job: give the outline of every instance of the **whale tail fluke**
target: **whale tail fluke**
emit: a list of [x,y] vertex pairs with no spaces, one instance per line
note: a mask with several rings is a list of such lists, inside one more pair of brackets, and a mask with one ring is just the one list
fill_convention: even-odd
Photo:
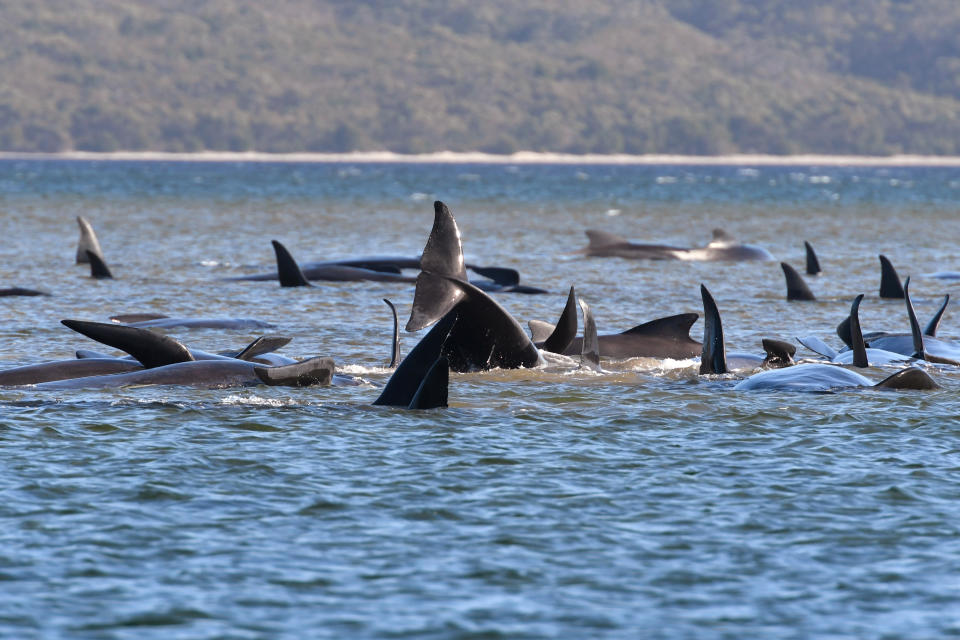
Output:
[[258,356],[273,352],[291,342],[292,338],[284,336],[260,336],[254,340],[244,349],[232,356],[237,359],[242,360],[249,361]]
[[467,278],[461,243],[460,233],[455,220],[446,205],[440,201],[434,201],[435,220],[421,257],[421,272],[417,277],[411,314],[405,328],[409,332],[417,331],[436,322],[450,312],[465,296],[464,290],[456,285],[455,281],[466,282]]
[[430,370],[443,355],[443,347],[457,320],[457,312],[451,312],[435,324],[430,330],[409,352],[397,367],[373,405],[409,407],[417,392]]
[[195,360],[189,350],[181,343],[172,337],[156,333],[150,330],[111,323],[105,323],[66,319],[61,321],[63,325],[96,341],[123,351],[132,356],[146,368],[153,368],[170,364]]
[[280,286],[285,287],[311,286],[298,264],[286,248],[286,247],[276,240],[271,241],[275,252]]
[[896,270],[888,258],[881,254],[879,258],[881,265],[881,280],[879,294],[880,298],[897,299],[904,299],[904,289]]
[[780,264],[785,277],[787,292],[786,297],[788,301],[812,301],[816,299],[814,295],[811,291],[802,277],[792,266],[785,262],[781,262]]
[[407,408],[411,410],[422,409],[444,408],[448,406],[449,368],[447,357],[440,356],[428,369]]

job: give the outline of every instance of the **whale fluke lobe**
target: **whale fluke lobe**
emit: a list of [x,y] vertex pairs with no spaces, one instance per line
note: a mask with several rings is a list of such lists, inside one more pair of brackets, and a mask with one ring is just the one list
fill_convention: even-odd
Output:
[[576,336],[578,327],[575,288],[571,286],[565,306],[556,325],[541,346],[543,350],[553,353],[562,354]]
[[701,283],[701,294],[704,310],[704,334],[699,374],[723,374],[728,372],[726,363],[724,339],[720,315],[714,299],[705,286]]
[[934,390],[940,387],[932,378],[928,373],[919,367],[911,366],[903,369],[889,376],[883,380],[875,384],[873,388],[900,390]]
[[275,252],[278,271],[279,284],[283,287],[311,286],[297,263],[287,249],[281,243],[276,240],[271,240]]
[[392,341],[391,360],[389,366],[392,369],[396,367],[400,359],[399,329],[398,320],[398,315],[395,306],[390,300],[383,298],[383,302],[387,304],[391,311],[393,324],[392,325]]
[[112,279],[113,277],[111,272],[100,255],[88,250],[86,252],[91,270],[91,277],[97,279]]
[[923,335],[931,337],[935,337],[941,320],[950,299],[950,295],[946,294],[938,310],[930,320],[923,331]]
[[334,359],[327,357],[315,357],[294,364],[269,367],[254,367],[253,370],[257,377],[265,384],[272,386],[285,386],[302,387],[307,386],[330,385],[335,369]]
[[812,301],[816,299],[801,276],[792,266],[785,262],[781,262],[780,264],[784,274],[786,282],[787,292],[786,296],[788,301]]
[[453,279],[466,282],[467,278],[462,249],[460,233],[455,220],[446,205],[440,201],[434,201],[435,220],[421,257],[421,272],[417,277],[413,304],[410,317],[405,327],[408,332],[417,331],[434,323],[444,316],[464,299],[465,293],[453,283]]
[[76,264],[86,264],[90,262],[87,251],[89,251],[103,259],[102,251],[99,242],[90,222],[82,216],[77,216],[77,222],[79,227],[80,233],[76,255]]
[[818,275],[822,271],[816,254],[812,246],[808,241],[804,241],[806,257],[806,273],[809,275]]
[[859,306],[864,296],[863,294],[859,294],[854,300],[852,304],[850,313],[848,317],[849,321],[851,348],[853,352],[853,366],[860,368],[865,368],[869,366],[866,351],[866,346],[863,337],[861,327],[859,321]]
[[[581,367],[585,367],[593,370],[598,370],[600,366],[599,340],[595,321],[591,310],[588,304],[581,297],[578,301],[583,314],[584,332],[581,353]],[[571,294],[574,292],[571,287]]]
[[427,371],[409,404],[406,406],[409,410],[443,408],[448,406],[449,364],[446,358],[441,355]]
[[193,361],[194,359],[187,347],[175,339],[149,330],[110,323],[105,323],[66,319],[60,322],[67,327],[96,341],[123,351],[132,356],[147,369],[182,362]]
[[881,265],[881,282],[879,292],[880,298],[897,299],[904,299],[904,290],[897,272],[888,258],[881,254],[879,258]]

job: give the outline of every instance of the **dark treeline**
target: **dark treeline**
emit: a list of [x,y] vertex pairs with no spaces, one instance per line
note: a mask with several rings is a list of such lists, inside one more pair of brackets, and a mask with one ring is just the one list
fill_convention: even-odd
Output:
[[582,153],[762,153],[960,154],[960,4],[953,0],[581,0],[273,0],[269,3],[237,0],[47,0],[0,2],[0,150],[24,151],[201,150],[315,151],[390,150],[410,153],[441,150],[508,152],[522,149]]

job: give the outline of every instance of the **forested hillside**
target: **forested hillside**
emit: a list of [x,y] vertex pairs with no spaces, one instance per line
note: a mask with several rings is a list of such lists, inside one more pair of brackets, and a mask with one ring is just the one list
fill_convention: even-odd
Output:
[[0,151],[202,150],[313,151],[389,150],[409,153],[444,150],[718,154],[735,152],[879,154],[960,154],[960,2],[953,0],[507,0],[53,0],[0,0]]

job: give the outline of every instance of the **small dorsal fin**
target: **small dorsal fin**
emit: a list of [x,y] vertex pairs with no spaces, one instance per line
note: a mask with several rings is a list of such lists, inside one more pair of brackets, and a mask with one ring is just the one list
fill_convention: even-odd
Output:
[[731,244],[736,242],[736,238],[725,230],[721,228],[714,228],[712,231],[712,235],[711,244]]
[[909,295],[909,291],[910,277],[908,276],[903,286],[904,296],[911,332],[914,352],[911,357],[927,360],[923,339],[923,335],[920,329],[916,314]]
[[399,331],[398,316],[395,306],[390,300],[383,298],[383,302],[385,302],[391,310],[393,323],[392,328],[392,340],[391,361],[389,367],[392,369],[396,367],[399,362],[400,358]]
[[575,287],[571,285],[566,303],[559,319],[553,330],[540,347],[545,351],[562,354],[576,336],[578,327]]
[[655,319],[634,327],[625,331],[620,335],[642,335],[667,337],[675,339],[688,339],[690,330],[699,317],[697,313],[684,313]]
[[590,247],[595,248],[612,245],[626,243],[630,242],[625,237],[604,231],[588,229],[585,232],[588,238]]
[[449,369],[449,363],[446,357],[440,356],[426,372],[407,408],[411,410],[441,408],[448,406]]
[[915,366],[911,366],[900,370],[874,385],[874,388],[889,389],[930,390],[939,388],[939,386],[925,370]]
[[194,358],[185,346],[174,338],[145,329],[116,324],[64,319],[61,323],[73,330],[101,343],[121,350],[131,355],[147,369],[180,362],[192,361]]
[[816,299],[801,276],[792,266],[785,262],[780,262],[785,277],[787,290],[786,296],[788,301],[812,301]]
[[599,369],[600,360],[599,349],[599,340],[595,321],[591,310],[588,304],[581,297],[578,301],[583,314],[584,332],[581,353],[581,366],[595,370]]
[[91,277],[97,279],[111,279],[113,278],[112,274],[100,255],[97,254],[89,250],[86,251],[91,270]]
[[930,320],[923,331],[923,335],[931,337],[935,337],[940,322],[950,299],[950,295],[946,294],[938,310]]
[[76,255],[76,264],[86,264],[90,261],[86,252],[89,251],[103,259],[102,251],[99,242],[90,222],[84,216],[77,216],[77,222],[79,227],[80,233]]
[[881,265],[881,282],[879,292],[880,298],[899,299],[904,299],[904,290],[897,272],[888,258],[881,254],[879,258]]
[[311,286],[298,264],[286,248],[286,247],[276,240],[271,241],[275,252],[278,272],[279,283],[283,287]]
[[776,367],[784,367],[794,364],[793,356],[796,354],[796,347],[792,344],[788,342],[776,339],[766,338],[762,338],[762,345],[765,352],[766,356],[763,362],[765,366]]
[[806,273],[809,275],[817,275],[822,271],[816,254],[812,246],[808,241],[804,241],[806,256]]
[[717,306],[712,296],[705,286],[701,283],[701,294],[704,310],[704,336],[699,374],[724,374],[728,372],[725,357],[725,347],[721,319]]
[[851,346],[854,355],[852,364],[856,367],[864,368],[869,366],[865,345],[859,321],[859,306],[864,296],[863,294],[859,294],[854,300],[852,304],[849,319]]

